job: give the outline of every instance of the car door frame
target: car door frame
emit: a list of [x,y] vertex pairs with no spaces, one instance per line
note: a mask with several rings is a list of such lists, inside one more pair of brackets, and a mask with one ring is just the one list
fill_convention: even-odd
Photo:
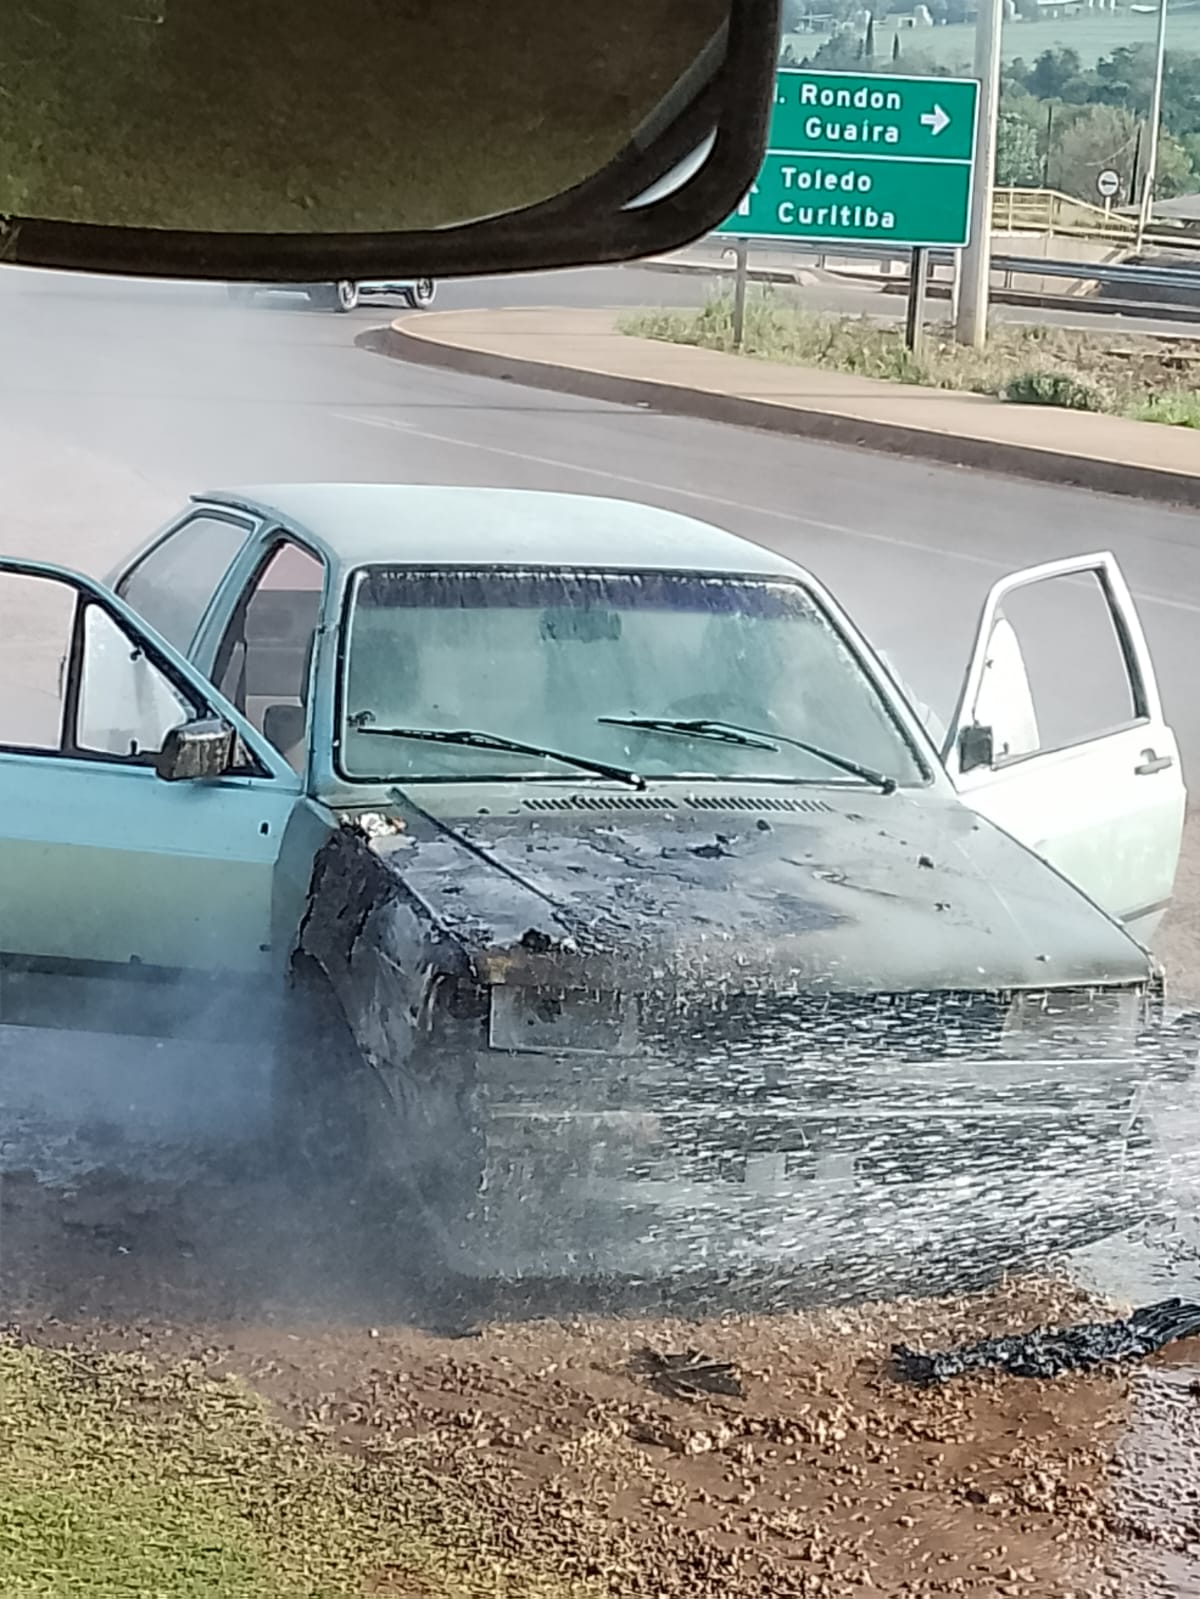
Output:
[[[306,735],[307,753],[304,778],[311,781],[315,742],[312,736],[317,719],[314,701],[321,638],[328,628],[335,567],[327,549],[300,529],[279,518],[260,514],[257,528],[223,578],[190,645],[188,655],[192,666],[211,681],[228,631],[246,597],[250,584],[264,571],[279,544],[289,542],[321,564],[323,575],[319,598],[317,622],[309,665]],[[205,502],[221,507],[223,502]]]
[[[249,755],[260,765],[261,771],[250,775],[282,781],[300,790],[296,773],[222,695],[202,671],[164,638],[136,611],[103,582],[60,563],[0,555],[0,575],[27,576],[65,583],[107,611],[112,618],[147,646],[147,654],[167,679],[190,700],[199,697],[230,724]],[[40,755],[58,754],[68,758],[113,760],[112,756],[94,757],[87,752],[54,752],[5,746],[5,753]],[[75,671],[78,647],[74,631],[65,664],[69,675]],[[63,684],[65,706],[77,691],[69,680]]]
[[[1186,802],[1177,743],[1163,712],[1161,696],[1148,645],[1134,599],[1117,560],[1111,552],[1103,551],[1038,564],[1009,574],[992,585],[983,603],[968,664],[941,751],[943,765],[962,801],[975,810],[972,800],[1009,783],[1023,768],[1044,771],[1048,763],[1063,763],[1141,728],[1155,728],[1165,737],[1164,751],[1146,750],[1147,769],[1134,768],[1134,776],[1152,775],[1175,768],[1179,775],[1179,831]],[[1061,744],[991,758],[963,768],[964,733],[980,725],[972,721],[988,662],[989,645],[1006,597],[1042,582],[1090,576],[1096,577],[1107,604],[1130,691],[1133,714],[1127,721]],[[1125,926],[1138,928],[1138,936],[1148,936],[1169,901],[1157,901],[1116,914],[1095,891],[1063,872],[1086,896]],[[1026,838],[1017,840],[1040,854]]]
[[[185,508],[136,548],[118,567],[111,569],[101,584],[120,604],[128,603],[118,591],[120,585],[128,581],[146,561],[193,522],[199,520],[218,520],[245,530],[242,544],[213,589],[188,642],[184,658],[190,660],[193,646],[204,630],[215,601],[228,583],[233,573],[242,570],[248,550],[261,535],[266,520],[261,510],[252,506],[192,497]],[[133,608],[143,626],[155,631],[149,621]]]

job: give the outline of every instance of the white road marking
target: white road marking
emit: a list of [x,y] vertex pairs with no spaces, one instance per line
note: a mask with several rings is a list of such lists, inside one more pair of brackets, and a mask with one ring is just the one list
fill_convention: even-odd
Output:
[[[1014,563],[892,535],[874,532],[753,503],[581,463],[435,432],[404,420],[369,413],[335,411],[331,414],[340,420],[403,434],[415,438],[578,474],[655,493],[682,498],[870,542],[949,559],[1002,572],[1010,572]],[[1134,590],[1134,598],[1140,603],[1200,616],[1200,604]]]

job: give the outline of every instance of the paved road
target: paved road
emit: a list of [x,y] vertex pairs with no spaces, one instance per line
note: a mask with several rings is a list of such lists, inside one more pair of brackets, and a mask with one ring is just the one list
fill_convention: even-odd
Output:
[[[377,304],[349,316],[315,313],[284,297],[237,309],[214,287],[104,282],[0,270],[0,464],[7,487],[5,547],[52,554],[100,572],[197,486],[294,478],[440,481],[552,488],[641,498],[712,518],[815,567],[872,635],[899,658],[917,692],[941,709],[953,692],[983,591],[1004,570],[1070,552],[1107,548],[1117,551],[1140,601],[1172,714],[1192,766],[1200,759],[1200,704],[1193,692],[1200,597],[1200,554],[1195,517],[1160,508],[806,443],[402,365],[356,349],[354,339],[387,315]],[[485,304],[636,304],[677,301],[688,280],[628,268],[445,285],[439,303],[448,308]]]

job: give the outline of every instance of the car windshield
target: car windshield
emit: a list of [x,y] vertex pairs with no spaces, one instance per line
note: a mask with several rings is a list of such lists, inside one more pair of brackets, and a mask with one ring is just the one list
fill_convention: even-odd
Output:
[[[917,756],[867,672],[813,596],[796,582],[723,575],[565,571],[432,571],[372,568],[360,575],[350,599],[342,697],[341,768],[355,782],[501,778],[579,778],[553,757],[423,739],[413,733],[469,729],[587,759],[635,768],[648,779],[752,778],[783,782],[862,783],[865,778],[831,763],[818,749],[907,784],[925,780]],[[654,727],[628,725],[642,718],[661,723]],[[763,737],[729,735],[732,727]]]

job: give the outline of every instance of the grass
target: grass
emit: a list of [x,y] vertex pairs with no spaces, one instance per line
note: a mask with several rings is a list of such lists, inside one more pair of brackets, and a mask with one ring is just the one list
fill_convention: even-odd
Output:
[[[1100,57],[1111,55],[1116,48],[1155,43],[1156,15],[1125,12],[1114,14],[1068,17],[1052,20],[1006,19],[1002,34],[1002,56],[1005,61],[1021,58],[1030,63],[1046,50],[1067,47],[1077,52],[1085,69],[1092,67]],[[902,31],[899,70],[904,71],[907,54],[921,71],[926,62],[971,74],[974,51],[974,23]],[[1175,52],[1200,51],[1200,7],[1169,7],[1170,48]],[[890,65],[893,31],[884,17],[875,21],[876,66]],[[813,55],[828,35],[804,33],[785,36],[797,60]]]
[[[978,352],[955,344],[946,329],[928,328],[919,356],[906,350],[901,330],[866,318],[818,314],[800,307],[786,292],[767,287],[747,299],[743,354],[772,360],[839,371],[867,378],[996,396],[1020,402],[1099,411],[1179,426],[1200,426],[1200,396],[1190,372],[1200,379],[1200,340],[1163,341],[1130,335],[1103,336],[1042,325],[996,324],[990,329],[987,349]],[[720,293],[696,312],[654,310],[623,317],[618,325],[625,334],[724,351],[734,351],[732,296]]]
[[1194,392],[1152,396],[1130,413],[1140,419],[1196,429],[1200,429],[1200,394]]
[[378,1460],[339,1453],[318,1436],[282,1427],[251,1391],[234,1380],[212,1381],[186,1364],[165,1371],[136,1356],[73,1355],[0,1343],[0,1592],[8,1599],[303,1599],[376,1594],[399,1599],[550,1599],[570,1591],[552,1579],[522,1569],[501,1548],[506,1529],[486,1526],[472,1510],[464,1491],[423,1468],[418,1444]]

